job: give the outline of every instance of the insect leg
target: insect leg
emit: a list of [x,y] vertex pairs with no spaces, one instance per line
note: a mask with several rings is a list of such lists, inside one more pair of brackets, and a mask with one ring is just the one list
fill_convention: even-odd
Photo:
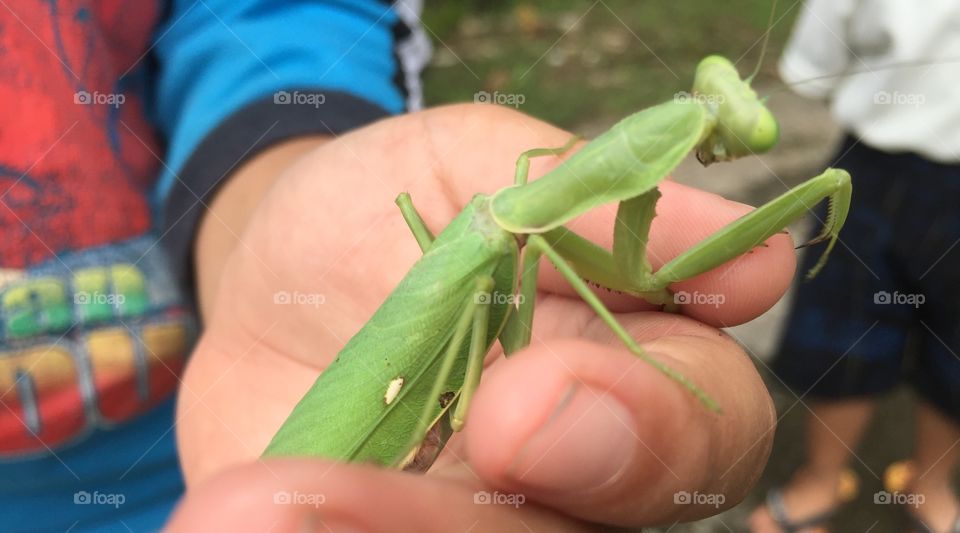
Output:
[[423,253],[425,253],[433,243],[434,236],[428,228],[414,206],[409,193],[403,192],[396,198],[395,202],[399,207],[403,217],[418,243]]
[[633,285],[640,287],[649,286],[649,279],[652,275],[652,268],[647,256],[647,247],[650,229],[655,213],[655,206],[661,195],[657,188],[636,197],[622,201],[619,204],[614,227],[613,256],[619,273]]
[[570,264],[539,235],[530,235],[525,252],[535,255],[545,254],[586,303],[596,312],[599,317],[614,333],[630,351],[665,375],[683,386],[693,394],[710,410],[719,412],[719,407],[716,402],[695,384],[682,374],[646,353],[636,342],[580,277]]
[[850,176],[845,170],[829,168],[823,173],[788,191],[775,199],[734,221],[670,261],[653,275],[653,287],[664,288],[671,283],[690,278],[714,268],[749,251],[780,231],[790,223],[805,215],[815,204],[826,198],[829,202],[829,211],[822,232],[802,247],[829,239],[829,243],[816,264],[807,274],[807,279],[814,277],[824,265],[838,238],[838,234],[847,217],[852,190]]
[[[640,292],[621,274],[612,254],[607,250],[562,226],[544,233],[539,236],[571,262],[578,276],[604,287],[641,297],[655,304],[662,304],[672,301],[668,292],[664,290],[645,292]],[[532,322],[534,311],[540,254],[528,251],[524,253],[520,274],[520,284],[521,296],[517,310],[511,314],[505,327],[499,338],[505,354],[509,355],[529,345],[532,333]]]
[[511,354],[529,345],[532,333],[532,322],[536,297],[539,269],[539,254],[524,252],[519,273],[520,294],[519,303],[515,311],[511,312],[502,332],[499,337],[500,342],[506,356]]
[[556,251],[568,261],[581,278],[600,286],[642,298],[651,303],[659,305],[669,304],[674,300],[667,289],[640,286],[632,282],[622,273],[614,254],[570,230],[562,226],[540,234]]
[[[455,362],[465,342],[471,325],[475,323],[475,316],[483,311],[488,312],[490,301],[489,295],[495,284],[493,277],[485,276],[477,279],[475,291],[471,293],[471,298],[466,302],[454,327],[454,331],[448,345],[432,388],[424,403],[423,411],[417,420],[416,427],[411,435],[409,443],[404,449],[404,453],[397,458],[394,464],[401,464],[411,450],[416,449],[424,439],[434,419],[434,414],[442,393],[449,380]],[[485,344],[486,333],[484,330],[482,344]],[[482,366],[483,355],[481,353],[480,362]],[[471,353],[475,348],[471,346]],[[485,347],[480,347],[481,352]]]
[[530,160],[530,158],[551,155],[561,155],[572,148],[580,138],[579,136],[573,136],[567,143],[560,147],[554,148],[538,148],[525,151],[519,157],[516,163],[515,181],[514,185],[522,185],[527,183]]
[[466,422],[467,413],[474,393],[478,387],[485,357],[487,352],[487,336],[491,299],[490,291],[494,286],[494,278],[484,278],[478,285],[475,297],[477,303],[474,307],[473,324],[467,365],[462,389],[451,417],[451,426],[454,431],[462,430]]

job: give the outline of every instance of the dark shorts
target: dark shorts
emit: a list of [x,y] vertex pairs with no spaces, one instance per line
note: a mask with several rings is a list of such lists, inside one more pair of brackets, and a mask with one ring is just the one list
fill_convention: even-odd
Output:
[[[913,384],[921,397],[960,420],[960,222],[960,165],[939,164],[911,153],[885,154],[847,137],[842,144],[834,166],[848,170],[853,178],[853,195],[849,217],[827,265],[813,281],[800,283],[772,371],[799,395],[824,399],[873,395],[886,392],[905,379]],[[808,249],[803,259],[802,273],[809,269],[818,258],[822,244]],[[818,220],[825,220],[825,205],[816,209]]]

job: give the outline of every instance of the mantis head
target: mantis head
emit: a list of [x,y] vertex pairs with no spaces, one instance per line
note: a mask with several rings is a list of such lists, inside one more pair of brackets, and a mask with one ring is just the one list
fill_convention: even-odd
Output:
[[697,158],[705,165],[718,161],[724,161],[765,152],[775,145],[779,136],[779,128],[776,120],[750,85],[750,79],[742,79],[733,64],[724,57],[712,55],[703,59],[697,66],[693,88],[697,101],[706,107],[713,119],[712,126],[708,128],[697,149]]

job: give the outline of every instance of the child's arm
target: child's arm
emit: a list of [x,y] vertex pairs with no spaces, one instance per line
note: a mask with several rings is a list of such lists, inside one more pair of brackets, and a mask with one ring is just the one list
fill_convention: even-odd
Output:
[[[246,217],[256,205],[267,185],[282,169],[286,159],[324,136],[334,136],[391,114],[403,112],[416,98],[416,89],[406,79],[415,77],[429,47],[421,42],[420,54],[408,53],[420,34],[405,23],[393,5],[378,1],[210,0],[200,3],[174,2],[166,23],[158,29],[153,52],[158,62],[153,113],[168,143],[164,169],[155,193],[161,216],[162,244],[171,252],[174,271],[183,283],[193,287],[197,273],[203,282],[198,295],[203,306],[214,288],[223,257],[236,243]],[[218,237],[204,240],[202,259],[194,254],[201,222]],[[268,167],[249,163],[254,161],[269,161]],[[214,216],[208,210],[215,203],[218,207]]]
[[206,319],[217,291],[223,267],[231,251],[240,244],[247,223],[260,201],[275,181],[291,163],[307,152],[329,141],[330,137],[318,136],[304,136],[279,143],[265,150],[245,163],[232,173],[229,180],[208,204],[208,211],[198,226],[194,249],[196,290],[201,316]]

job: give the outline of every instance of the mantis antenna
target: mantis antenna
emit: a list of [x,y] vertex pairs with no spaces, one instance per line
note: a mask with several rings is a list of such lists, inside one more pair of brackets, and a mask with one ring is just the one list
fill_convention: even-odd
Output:
[[898,68],[915,68],[929,66],[935,66],[943,64],[953,64],[960,63],[960,57],[949,57],[931,60],[910,60],[890,63],[869,68],[857,69],[817,76],[804,79],[789,83],[783,83],[784,87],[779,90],[821,80],[855,76],[855,75],[875,73]]
[[767,27],[762,42],[760,56],[753,71],[746,79],[747,83],[751,83],[760,70],[766,53],[774,20],[774,16],[776,11],[777,0],[773,0],[771,6],[768,18]]

